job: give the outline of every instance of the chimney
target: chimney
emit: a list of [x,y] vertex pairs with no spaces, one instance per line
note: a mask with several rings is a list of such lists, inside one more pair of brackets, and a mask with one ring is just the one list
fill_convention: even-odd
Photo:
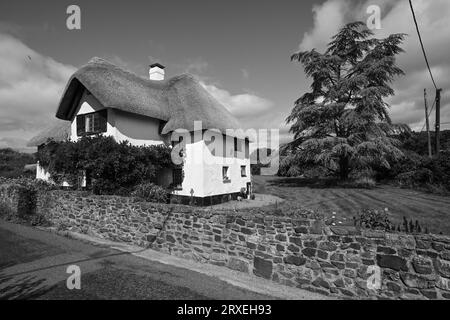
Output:
[[149,76],[150,80],[154,80],[159,81],[164,80],[165,73],[164,69],[166,68],[164,66],[158,63],[154,63],[150,65],[149,72]]

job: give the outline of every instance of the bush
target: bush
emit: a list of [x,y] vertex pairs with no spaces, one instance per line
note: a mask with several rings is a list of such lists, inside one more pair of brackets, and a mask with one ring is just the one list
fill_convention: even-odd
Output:
[[247,197],[247,189],[243,187],[240,189],[240,191],[239,196],[244,199],[248,198]]
[[112,137],[95,136],[91,137],[84,137],[76,142],[52,142],[39,150],[38,159],[41,165],[46,168],[55,182],[59,184],[65,181],[76,187],[81,188],[81,177],[86,176],[88,187],[96,194],[108,194],[129,195],[137,185],[156,181],[157,172],[164,168],[175,168],[180,167],[173,164],[171,156],[171,148],[163,145],[147,146],[143,147],[133,146],[128,142],[117,143]]
[[376,187],[376,182],[373,178],[366,176],[362,176],[364,177],[360,177],[350,180],[351,181],[342,182],[337,185],[345,187],[358,188],[371,189]]
[[26,164],[32,164],[36,163],[35,155],[24,153],[20,153],[9,148],[4,149],[0,149],[0,177],[15,178],[26,175],[31,177],[35,174],[31,171],[25,171],[24,168]]
[[57,189],[57,186],[46,181],[37,179],[24,177],[14,178],[10,178],[0,177],[0,184],[14,184],[19,185],[28,189],[31,189],[35,191],[52,190]]
[[44,181],[26,178],[10,179],[0,177],[0,184],[5,185],[18,193],[19,201],[17,209],[17,212],[14,212],[3,203],[0,202],[0,215],[9,220],[20,223],[26,223],[34,226],[38,225],[43,226],[49,226],[50,224],[42,214],[37,214],[36,210],[37,202],[37,196],[39,191],[53,190],[55,186]]
[[388,169],[382,169],[380,168],[376,170],[376,177],[378,180],[391,181],[403,187],[418,189],[431,192],[446,193],[450,191],[450,151],[443,151],[439,157],[430,159],[429,157],[420,155],[414,152],[409,151],[404,153],[406,155],[402,159],[396,162]]
[[364,209],[358,216],[353,218],[355,226],[359,226],[365,228],[376,230],[380,230],[389,231],[394,227],[389,218],[387,210]]
[[134,191],[132,192],[132,196],[138,197],[143,199],[149,202],[152,202],[167,203],[169,198],[169,192],[164,188],[160,186],[156,185],[152,183],[143,183],[135,187]]
[[13,213],[11,209],[5,204],[1,202],[0,203],[0,215],[1,217],[5,217],[7,219],[13,215]]

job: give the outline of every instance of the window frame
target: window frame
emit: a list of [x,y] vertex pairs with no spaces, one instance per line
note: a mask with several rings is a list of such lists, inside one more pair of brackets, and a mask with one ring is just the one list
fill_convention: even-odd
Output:
[[247,171],[246,167],[247,167],[246,165],[242,165],[240,166],[241,170],[241,177],[247,177]]
[[[92,112],[78,115],[76,116],[77,136],[81,137],[82,136],[89,136],[107,132],[108,114],[107,109],[103,109],[96,111]],[[87,131],[88,122],[87,119],[89,119],[89,122],[93,122],[88,126],[92,126],[92,131]],[[104,123],[102,122],[104,118]],[[97,128],[95,127],[97,123]]]
[[222,179],[224,183],[228,183],[232,181],[231,180],[229,176],[229,172],[230,168],[229,166],[222,166]]

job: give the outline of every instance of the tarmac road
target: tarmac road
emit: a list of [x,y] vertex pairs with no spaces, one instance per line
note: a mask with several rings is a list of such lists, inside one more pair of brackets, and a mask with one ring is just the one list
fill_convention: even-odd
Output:
[[[0,299],[146,299],[163,300],[190,299],[194,300],[217,299],[260,299],[264,300],[277,298],[268,294],[248,289],[244,286],[236,286],[213,275],[201,273],[187,267],[180,267],[184,262],[169,264],[142,258],[133,253],[120,251],[105,245],[95,245],[34,228],[0,221]],[[66,283],[70,275],[66,270],[69,265],[79,266],[81,273],[80,281],[81,289],[69,290]],[[299,294],[298,298],[321,299],[316,294],[306,292],[305,298]],[[163,255],[147,249],[143,254],[150,255]],[[251,286],[258,284],[259,279],[246,280]],[[216,274],[231,272],[218,268]],[[239,273],[232,282],[240,282]],[[217,267],[204,265],[204,268]],[[282,287],[281,291],[289,292]],[[179,259],[170,257],[167,259]]]

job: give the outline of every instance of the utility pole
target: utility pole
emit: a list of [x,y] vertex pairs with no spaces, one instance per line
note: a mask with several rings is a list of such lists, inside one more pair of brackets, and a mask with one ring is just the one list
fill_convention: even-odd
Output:
[[426,89],[424,89],[424,94],[425,112],[426,127],[427,135],[428,153],[428,154],[430,158],[432,157],[431,140],[429,128],[429,118],[428,113],[427,96]]
[[436,156],[439,156],[440,150],[440,94],[442,90],[443,89],[436,89],[436,102],[435,100],[436,106],[436,110],[435,129],[435,138]]

